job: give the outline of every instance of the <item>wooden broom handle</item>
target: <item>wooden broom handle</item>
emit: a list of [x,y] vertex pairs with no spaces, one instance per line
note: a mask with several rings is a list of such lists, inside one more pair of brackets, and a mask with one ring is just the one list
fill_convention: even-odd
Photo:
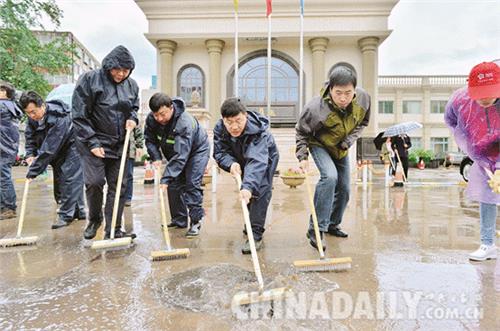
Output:
[[[250,245],[251,255],[255,273],[259,284],[259,289],[261,293],[263,291],[264,285],[260,265],[258,260],[258,256],[256,251],[254,239],[251,225],[250,221],[248,208],[244,200],[241,198],[241,204],[243,212],[244,218],[248,239]],[[241,177],[238,173],[235,176],[238,188],[238,193],[241,188]]]
[[124,144],[121,159],[118,178],[116,187],[115,192],[115,197],[113,209],[111,226],[110,239],[114,239],[115,233],[115,229],[118,211],[121,192],[121,186],[123,178],[124,170],[127,159],[128,153],[128,147],[131,133],[132,129],[127,129],[126,132]]
[[25,182],[24,190],[22,200],[20,215],[19,221],[18,223],[17,238],[20,238],[21,236],[24,220],[26,208],[27,198],[29,189],[30,179],[26,179]]

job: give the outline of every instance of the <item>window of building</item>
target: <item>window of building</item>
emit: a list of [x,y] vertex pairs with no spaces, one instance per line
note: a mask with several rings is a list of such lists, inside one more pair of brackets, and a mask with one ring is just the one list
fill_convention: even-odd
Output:
[[403,113],[406,114],[420,114],[421,112],[421,101],[417,101],[407,100],[408,101],[403,101]]
[[188,64],[180,69],[178,74],[177,81],[177,87],[178,95],[185,101],[186,105],[190,107],[193,106],[192,99],[193,95],[196,95],[195,90],[199,97],[199,106],[202,107],[204,106],[204,97],[205,93],[204,82],[204,76],[203,72],[199,66],[192,64]]
[[445,154],[448,150],[448,137],[431,137],[430,141],[431,143],[431,148],[435,154],[436,155],[441,155]]
[[[269,115],[272,119],[271,122],[273,126],[294,126],[298,117],[299,101],[299,72],[296,64],[287,54],[277,51],[273,51],[271,62],[271,92],[270,99],[271,109]],[[238,85],[240,90],[238,94],[249,110],[266,114],[267,102],[267,55],[265,50],[259,50],[248,55],[240,61],[240,65],[238,73],[239,79]],[[227,95],[234,95],[234,70],[228,75],[227,88]]]
[[436,114],[444,114],[445,110],[445,105],[446,107],[447,101],[445,100],[432,100],[431,103],[431,113]]
[[420,137],[410,137],[412,146],[411,145],[410,150],[422,149],[423,147],[422,142],[422,138]]
[[394,112],[393,108],[394,104],[394,102],[392,101],[379,101],[378,106],[378,112],[381,114],[393,114]]

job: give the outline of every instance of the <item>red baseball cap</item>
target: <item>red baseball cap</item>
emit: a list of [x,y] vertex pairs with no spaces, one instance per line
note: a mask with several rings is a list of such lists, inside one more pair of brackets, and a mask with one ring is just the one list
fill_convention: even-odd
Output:
[[468,83],[468,91],[471,98],[475,100],[487,98],[496,98],[500,97],[500,67],[493,62],[483,62],[473,67],[469,74]]

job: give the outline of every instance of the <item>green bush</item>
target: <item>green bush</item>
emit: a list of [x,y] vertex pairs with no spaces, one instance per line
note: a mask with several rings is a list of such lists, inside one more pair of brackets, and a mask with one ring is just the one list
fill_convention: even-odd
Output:
[[433,158],[434,160],[434,152],[430,150],[418,149],[414,149],[416,150],[412,150],[409,154],[409,162],[417,162],[422,158],[427,165]]

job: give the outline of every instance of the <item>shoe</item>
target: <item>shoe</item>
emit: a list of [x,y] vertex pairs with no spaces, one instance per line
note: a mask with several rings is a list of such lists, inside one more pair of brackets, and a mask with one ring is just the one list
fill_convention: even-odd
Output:
[[[310,245],[317,250],[318,250],[318,247],[315,234],[313,229],[309,229],[306,234],[306,236],[309,240]],[[323,232],[320,231],[320,236],[322,243],[324,253],[326,250],[326,246],[323,240]]]
[[86,213],[84,212],[77,212],[79,211],[75,212],[73,219],[78,220],[86,220],[87,216],[86,218]]
[[131,206],[131,200],[127,200],[126,202],[125,200],[124,206],[128,207]]
[[[249,240],[245,240],[247,241],[243,244],[241,251],[242,251],[242,254],[251,254],[251,252]],[[263,244],[263,240],[262,239],[260,240],[255,240],[255,247],[256,251],[258,251],[262,248]]]
[[490,259],[496,259],[497,257],[497,248],[494,244],[492,245],[486,245],[482,244],[477,250],[469,254],[469,259],[475,261],[484,261]]
[[167,227],[170,228],[187,228],[187,225],[183,225],[173,222],[171,222],[167,224]]
[[201,222],[197,222],[197,223],[192,224],[189,230],[186,234],[186,237],[189,238],[197,237],[199,234],[201,230]]
[[337,226],[331,225],[330,225],[327,233],[334,236],[344,238],[348,237],[348,234],[344,232],[339,228]]
[[16,216],[16,211],[12,209],[6,208],[0,213],[0,220],[15,218]]
[[93,222],[89,221],[86,228],[84,232],[84,238],[88,240],[93,239],[96,235],[96,233],[101,224],[101,222]]
[[55,223],[51,226],[52,229],[56,229],[67,226],[71,223],[72,220],[69,220],[57,219]]
[[[133,241],[137,236],[135,233],[128,233],[124,232],[119,229],[116,229],[114,235],[115,240],[117,238],[131,237]],[[104,240],[106,240],[110,239],[110,232],[106,232],[104,238]]]

